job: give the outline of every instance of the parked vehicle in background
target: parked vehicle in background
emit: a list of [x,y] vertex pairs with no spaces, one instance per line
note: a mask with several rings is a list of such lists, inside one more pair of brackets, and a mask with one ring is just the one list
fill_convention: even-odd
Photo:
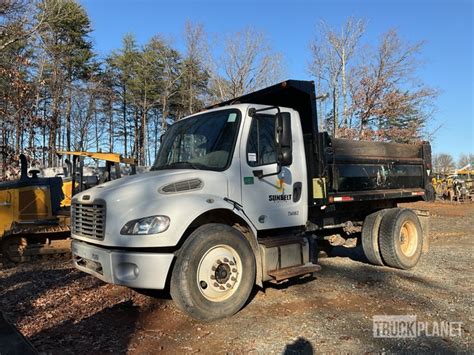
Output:
[[451,201],[456,201],[461,202],[474,200],[474,171],[471,163],[461,168],[453,171],[448,176],[443,176],[439,174],[432,178],[432,184],[438,198]]
[[[67,158],[63,173],[54,177],[39,177],[40,170],[33,168],[28,171],[28,163],[24,154],[20,155],[20,165],[21,171],[20,178],[16,180],[0,182],[0,247],[1,255],[6,263],[16,263],[30,261],[39,256],[43,256],[70,253],[70,212],[71,198],[74,194],[121,176],[120,163],[131,166],[131,172],[135,173],[135,163],[134,159],[123,158],[120,154],[112,153],[80,152],[65,152],[57,152],[61,155],[72,156],[72,164]],[[106,162],[104,172],[100,177],[95,175],[87,176],[83,175],[84,167],[84,157]],[[112,167],[116,168],[114,174],[112,174]]]

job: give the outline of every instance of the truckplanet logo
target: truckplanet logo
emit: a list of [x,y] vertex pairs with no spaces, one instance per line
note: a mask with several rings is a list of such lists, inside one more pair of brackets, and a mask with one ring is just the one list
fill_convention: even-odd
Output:
[[417,321],[417,315],[373,315],[373,336],[376,338],[413,338],[422,336],[429,337],[462,337],[462,322],[456,321],[452,322],[444,321],[439,322],[435,321],[430,322],[424,321]]

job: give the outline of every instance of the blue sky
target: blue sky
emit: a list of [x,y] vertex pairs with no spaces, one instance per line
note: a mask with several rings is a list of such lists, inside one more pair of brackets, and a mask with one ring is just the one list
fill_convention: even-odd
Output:
[[317,22],[322,19],[331,25],[340,27],[349,16],[365,18],[368,23],[363,41],[373,45],[382,34],[391,28],[397,28],[403,39],[413,42],[421,40],[426,41],[423,53],[424,66],[419,73],[419,78],[429,85],[442,91],[437,102],[437,111],[427,130],[432,131],[441,125],[432,141],[433,153],[447,152],[456,157],[462,153],[474,153],[473,33],[474,1],[468,0],[366,0],[340,1],[302,0],[244,1],[216,0],[200,1],[80,0],[90,16],[94,30],[92,36],[97,51],[102,55],[120,47],[123,35],[129,32],[134,33],[140,43],[144,43],[153,35],[158,33],[171,37],[178,48],[182,47],[182,34],[186,20],[202,23],[209,34],[223,34],[236,31],[250,25],[266,33],[274,49],[282,53],[285,58],[287,78],[310,79],[306,69],[310,56],[308,43],[314,37]]

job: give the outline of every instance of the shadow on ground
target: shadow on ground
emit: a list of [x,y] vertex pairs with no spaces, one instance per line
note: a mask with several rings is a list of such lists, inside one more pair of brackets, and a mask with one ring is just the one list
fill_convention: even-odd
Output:
[[26,269],[4,278],[0,279],[1,286],[0,293],[0,308],[6,315],[9,321],[16,324],[23,318],[31,314],[34,310],[33,303],[45,293],[59,286],[64,287],[76,281],[83,279],[87,275],[69,268],[55,269],[42,269],[38,267]]
[[133,301],[129,300],[117,304],[112,307],[106,308],[95,314],[78,322],[68,320],[52,328],[46,329],[34,335],[31,339],[37,350],[48,352],[53,350],[57,353],[76,353],[80,352],[89,353],[105,353],[103,352],[123,353],[127,351],[128,344],[135,330],[135,323],[140,315],[139,307],[133,304]]
[[283,355],[310,355],[314,354],[314,350],[312,345],[307,339],[300,337],[295,341],[286,345],[283,351]]

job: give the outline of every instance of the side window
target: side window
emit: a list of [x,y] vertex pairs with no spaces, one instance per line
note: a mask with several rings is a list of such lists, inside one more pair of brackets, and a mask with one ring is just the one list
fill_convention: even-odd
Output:
[[252,167],[276,163],[276,150],[274,138],[275,134],[275,116],[271,115],[260,115],[253,118],[247,143],[247,159],[248,165]]

